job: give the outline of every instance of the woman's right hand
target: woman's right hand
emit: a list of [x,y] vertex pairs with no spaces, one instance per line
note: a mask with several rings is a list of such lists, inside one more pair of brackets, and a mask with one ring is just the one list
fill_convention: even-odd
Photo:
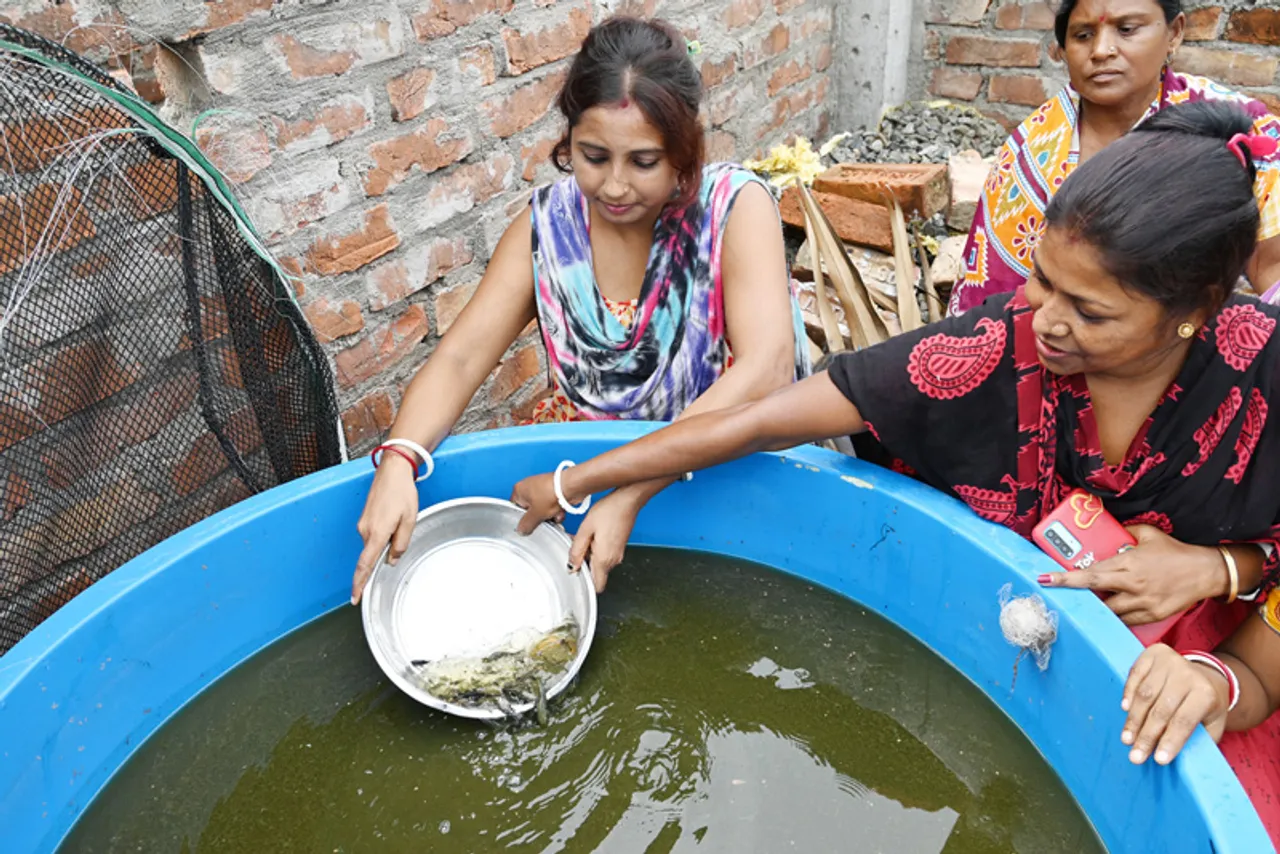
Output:
[[1141,765],[1153,753],[1158,764],[1165,765],[1171,762],[1199,724],[1203,723],[1215,741],[1221,738],[1227,719],[1229,688],[1225,679],[1211,668],[1189,661],[1167,645],[1155,644],[1145,650],[1132,667],[1124,689],[1122,707],[1129,714],[1120,740],[1131,747],[1130,762]]
[[352,605],[358,604],[364,589],[383,550],[390,541],[388,563],[394,564],[407,549],[418,513],[418,495],[415,479],[416,473],[407,460],[397,454],[385,453],[375,476],[362,514],[357,524],[357,529],[365,543],[357,563],[352,584]]

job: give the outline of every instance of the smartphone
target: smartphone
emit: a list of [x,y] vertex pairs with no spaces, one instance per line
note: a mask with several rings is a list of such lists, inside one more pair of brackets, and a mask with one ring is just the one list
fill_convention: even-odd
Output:
[[[1032,538],[1038,547],[1068,571],[1084,569],[1135,546],[1137,542],[1129,533],[1104,507],[1100,498],[1078,489],[1073,491],[1033,529]],[[1145,647],[1159,642],[1182,614],[1176,614],[1159,622],[1129,627]],[[1099,594],[1104,600],[1108,594]]]

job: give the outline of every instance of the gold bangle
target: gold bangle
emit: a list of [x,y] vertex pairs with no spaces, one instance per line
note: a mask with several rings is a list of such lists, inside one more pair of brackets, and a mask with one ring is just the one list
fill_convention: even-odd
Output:
[[1218,545],[1218,551],[1222,556],[1226,566],[1229,578],[1229,592],[1226,601],[1227,605],[1237,600],[1239,590],[1239,580],[1238,569],[1234,558],[1226,546]]

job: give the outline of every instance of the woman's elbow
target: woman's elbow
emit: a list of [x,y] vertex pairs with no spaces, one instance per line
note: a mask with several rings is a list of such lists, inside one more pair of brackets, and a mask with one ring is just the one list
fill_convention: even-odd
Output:
[[747,400],[757,400],[763,398],[795,381],[795,367],[794,354],[791,352],[770,354],[766,357],[757,359],[750,365]]

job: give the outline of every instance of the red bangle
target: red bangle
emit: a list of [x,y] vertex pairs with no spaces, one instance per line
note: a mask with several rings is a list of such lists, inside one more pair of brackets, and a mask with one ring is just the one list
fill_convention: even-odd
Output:
[[384,445],[380,445],[374,449],[371,455],[371,460],[375,469],[378,468],[380,461],[378,456],[379,452],[391,452],[400,456],[404,459],[409,462],[414,471],[416,477],[420,472],[420,464],[406,451],[396,446]]
[[1218,671],[1226,680],[1229,686],[1228,705],[1228,711],[1235,708],[1239,699],[1240,689],[1239,682],[1233,671],[1223,662],[1211,653],[1193,650],[1183,653],[1183,657],[1190,662],[1204,664]]

